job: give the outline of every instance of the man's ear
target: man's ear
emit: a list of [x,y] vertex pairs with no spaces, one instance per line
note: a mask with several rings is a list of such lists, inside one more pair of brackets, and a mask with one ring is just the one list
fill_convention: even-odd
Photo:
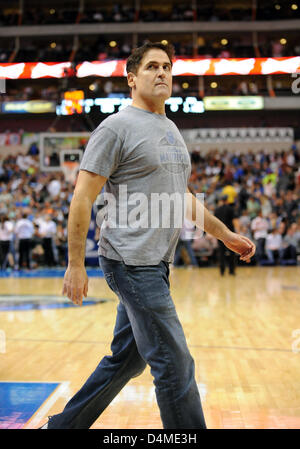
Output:
[[135,86],[135,80],[136,76],[133,72],[129,72],[127,75],[127,79],[128,85],[132,90]]

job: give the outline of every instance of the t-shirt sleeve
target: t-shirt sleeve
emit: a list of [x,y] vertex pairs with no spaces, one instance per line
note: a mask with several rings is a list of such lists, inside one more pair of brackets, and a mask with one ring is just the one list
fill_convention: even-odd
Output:
[[122,144],[118,135],[113,131],[111,129],[104,126],[100,126],[91,135],[86,148],[80,165],[80,169],[89,171],[98,174],[107,178],[115,171],[119,164]]

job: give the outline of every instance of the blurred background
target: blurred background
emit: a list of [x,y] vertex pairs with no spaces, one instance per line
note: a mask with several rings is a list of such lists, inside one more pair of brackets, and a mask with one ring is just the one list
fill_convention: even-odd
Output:
[[[90,133],[109,115],[131,103],[124,68],[126,59],[133,48],[149,40],[174,44],[176,54],[173,70],[173,94],[166,107],[167,116],[180,128],[191,155],[192,171],[189,188],[195,193],[204,193],[207,206],[214,214],[225,194],[234,212],[234,226],[237,231],[255,240],[258,250],[252,265],[297,265],[300,252],[300,212],[299,203],[300,181],[299,149],[300,129],[300,5],[297,1],[249,0],[182,1],[133,0],[113,1],[75,0],[56,1],[13,0],[0,2],[0,75],[3,89],[0,98],[0,238],[2,271],[65,266],[67,258],[67,216],[74,186],[76,170]],[[195,229],[191,229],[188,237],[183,235],[181,240],[190,240],[191,246],[182,245],[175,261],[180,265],[210,266],[218,264],[218,246],[216,240],[207,235],[196,239]],[[100,206],[95,204],[87,244],[87,265],[97,265],[97,246],[98,230],[94,219]],[[24,227],[30,248],[20,249],[20,242],[24,237]]]

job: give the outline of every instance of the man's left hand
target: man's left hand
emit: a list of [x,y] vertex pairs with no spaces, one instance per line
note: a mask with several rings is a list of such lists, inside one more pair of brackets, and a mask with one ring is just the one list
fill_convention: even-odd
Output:
[[251,240],[246,237],[239,234],[233,232],[229,232],[227,236],[222,240],[225,246],[232,251],[240,254],[240,260],[244,261],[249,263],[254,254],[255,254],[256,248],[255,244]]

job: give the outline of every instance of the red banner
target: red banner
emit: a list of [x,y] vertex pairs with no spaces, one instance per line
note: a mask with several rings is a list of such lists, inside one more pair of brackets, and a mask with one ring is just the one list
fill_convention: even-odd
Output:
[[[294,57],[268,58],[223,58],[201,59],[175,59],[173,65],[172,76],[187,76],[208,75],[212,76],[229,75],[254,75],[285,74],[300,73],[300,56]],[[90,62],[86,61],[76,66],[76,70],[73,70],[70,62],[65,62],[57,63],[53,62],[45,63],[40,62],[36,63],[6,63],[0,64],[0,78],[11,79],[18,79],[25,78],[29,79],[46,78],[62,78],[68,76],[75,76],[79,78],[90,76],[109,77],[121,77],[126,76],[126,60],[113,60],[111,61],[96,61]]]
[[70,62],[55,63],[57,62],[48,62],[46,63],[38,62],[36,63],[6,63],[0,64],[0,78],[11,79],[27,79],[50,78],[62,78],[68,76],[75,76],[74,69],[73,71]]

